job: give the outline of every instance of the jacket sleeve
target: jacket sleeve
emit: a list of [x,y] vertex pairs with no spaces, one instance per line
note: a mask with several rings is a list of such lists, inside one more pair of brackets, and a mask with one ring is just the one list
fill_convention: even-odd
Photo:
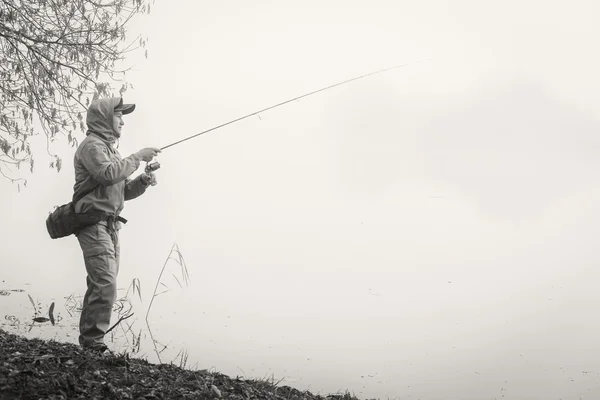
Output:
[[124,197],[125,201],[131,200],[137,198],[145,192],[148,187],[141,178],[144,175],[140,175],[132,180],[127,178],[125,184]]
[[120,160],[111,160],[105,145],[91,142],[85,146],[80,153],[80,159],[84,166],[94,179],[103,185],[107,186],[115,184],[124,180],[139,168],[141,159],[135,154]]

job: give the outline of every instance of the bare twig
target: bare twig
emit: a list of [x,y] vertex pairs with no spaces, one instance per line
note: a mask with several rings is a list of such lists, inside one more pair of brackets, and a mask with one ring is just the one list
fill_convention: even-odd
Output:
[[[159,351],[157,345],[158,341],[154,338],[148,317],[154,301],[156,297],[170,290],[162,281],[163,275],[170,259],[177,262],[181,267],[182,278],[187,285],[189,278],[187,268],[176,243],[174,244],[171,249],[162,267],[155,286],[146,314],[145,319],[148,330],[152,340],[155,351],[160,362],[162,362],[160,355],[166,347]],[[177,252],[178,256],[178,259],[173,259],[172,254]],[[167,288],[164,291],[158,292],[160,286]],[[177,278],[175,278],[179,284],[181,288],[181,284]]]
[[[122,84],[119,94],[130,85],[120,80],[131,67],[119,65],[128,53],[146,46],[146,39],[138,36],[132,41],[126,37],[126,26],[136,14],[149,13],[151,0],[114,0],[107,2],[84,0],[69,2],[26,0],[1,0],[0,8],[0,125],[10,142],[8,148],[0,137],[0,153],[5,155],[4,162],[28,162],[33,169],[34,156],[29,144],[30,137],[43,133],[46,137],[46,150],[53,159],[49,167],[61,170],[61,158],[51,150],[51,144],[58,138],[66,137],[70,145],[76,145],[75,132],[85,132],[86,127],[81,115],[94,97],[114,95],[111,84]],[[0,172],[13,182],[20,177],[7,177],[12,174]],[[39,124],[35,123],[34,115],[39,120]]]
[[130,314],[124,317],[122,317],[111,327],[107,330],[105,334],[107,334],[110,332],[123,321],[129,318],[135,314],[133,313]]

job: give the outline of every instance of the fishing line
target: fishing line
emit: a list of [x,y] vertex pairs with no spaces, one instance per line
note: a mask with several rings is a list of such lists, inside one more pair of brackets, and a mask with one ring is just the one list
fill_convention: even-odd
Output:
[[350,82],[388,71],[394,69],[422,62],[421,60],[413,63],[398,65],[375,71],[340,82],[331,85],[293,98],[285,101],[254,112],[230,121],[206,130],[188,137],[172,143],[160,148],[161,151],[168,148],[201,135],[215,130],[242,120],[256,115],[283,105],[318,93]]

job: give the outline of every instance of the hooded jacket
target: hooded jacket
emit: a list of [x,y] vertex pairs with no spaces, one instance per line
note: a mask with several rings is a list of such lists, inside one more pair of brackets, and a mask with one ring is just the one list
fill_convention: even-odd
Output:
[[114,109],[123,100],[119,97],[95,99],[88,109],[86,118],[87,128],[86,137],[79,145],[74,156],[74,163],[75,179],[73,200],[77,199],[84,192],[94,188],[92,191],[75,203],[75,212],[84,213],[93,210],[103,211],[118,217],[124,206],[124,201],[135,198],[144,193],[147,186],[139,176],[133,180],[127,178],[138,169],[142,160],[136,153],[122,159],[114,144],[118,137],[113,128]]

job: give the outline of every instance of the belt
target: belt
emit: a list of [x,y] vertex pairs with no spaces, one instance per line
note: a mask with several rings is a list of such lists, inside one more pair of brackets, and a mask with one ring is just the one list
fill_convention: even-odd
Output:
[[117,221],[118,222],[122,222],[120,223],[126,224],[128,220],[120,216],[108,215],[107,215],[105,220],[107,224],[107,225],[110,229],[114,230]]

